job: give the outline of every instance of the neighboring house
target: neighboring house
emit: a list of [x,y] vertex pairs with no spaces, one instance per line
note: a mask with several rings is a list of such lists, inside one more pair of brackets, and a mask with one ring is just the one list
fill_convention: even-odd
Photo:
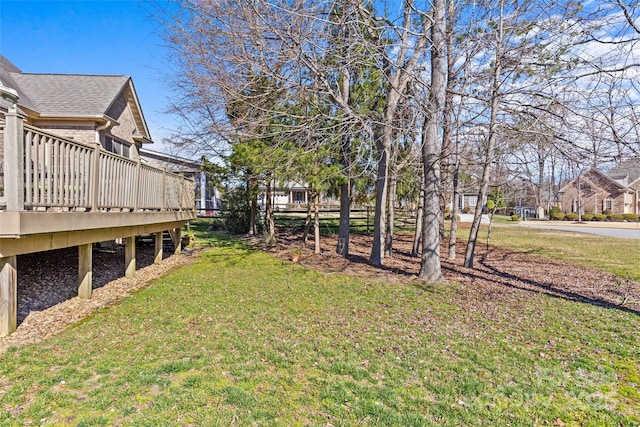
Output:
[[457,208],[459,212],[464,211],[467,207],[469,212],[473,212],[477,206],[478,200],[478,193],[476,192],[474,193],[466,193],[458,195],[458,204]]
[[566,185],[560,190],[561,198],[561,207],[564,212],[578,212],[579,206],[582,213],[588,212],[601,213],[607,211],[618,214],[640,214],[640,157],[635,157],[623,162],[606,172],[601,171],[595,168],[591,168]]
[[213,182],[210,175],[203,171],[203,162],[199,160],[194,160],[159,152],[154,151],[144,148],[139,153],[141,161],[152,166],[162,168],[168,171],[193,179],[195,183],[195,207],[196,211],[199,216],[212,216],[220,211],[221,205],[218,191]]
[[[282,210],[306,207],[308,203],[313,203],[311,191],[303,184],[295,182],[288,182],[279,184],[272,189],[272,203],[274,210]],[[320,204],[325,207],[339,207],[339,201],[322,193],[320,196]],[[261,209],[265,208],[265,190],[263,187],[258,197],[258,201]]]
[[172,236],[175,252],[180,250],[180,228],[189,220],[194,218],[194,180],[143,163],[139,156],[141,146],[152,141],[130,76],[35,74],[23,73],[0,54],[0,336],[8,335],[17,328],[17,257],[23,254],[78,246],[78,296],[89,299],[92,292],[92,245],[105,240],[123,239],[125,243],[125,276],[132,277],[135,273],[135,237],[142,234],[155,234],[155,262],[162,261],[162,232],[168,230]]

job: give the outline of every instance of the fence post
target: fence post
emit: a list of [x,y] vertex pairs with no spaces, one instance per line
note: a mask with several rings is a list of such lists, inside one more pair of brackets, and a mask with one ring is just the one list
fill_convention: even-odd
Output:
[[92,169],[90,175],[91,203],[90,202],[92,212],[97,212],[99,204],[100,186],[100,153],[101,145],[99,142],[94,145],[92,162],[91,167]]
[[161,210],[166,210],[166,169],[163,169],[162,182],[162,197]]
[[[5,116],[4,147],[4,190],[7,208],[8,211],[20,211],[24,210],[24,136],[23,117],[17,113],[17,108],[15,103],[8,110]],[[17,95],[14,101],[17,102]]]
[[140,158],[137,159],[136,170],[135,174],[136,176],[136,180],[134,188],[134,206],[133,210],[134,212],[138,211],[139,207],[140,187],[141,166],[141,162]]

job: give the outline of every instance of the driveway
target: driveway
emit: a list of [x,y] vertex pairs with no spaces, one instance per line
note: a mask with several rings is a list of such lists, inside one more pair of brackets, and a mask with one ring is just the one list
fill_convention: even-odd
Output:
[[640,223],[607,223],[603,224],[593,223],[587,223],[581,224],[575,223],[542,221],[521,222],[521,226],[567,231],[571,231],[591,234],[608,237],[625,238],[640,239]]

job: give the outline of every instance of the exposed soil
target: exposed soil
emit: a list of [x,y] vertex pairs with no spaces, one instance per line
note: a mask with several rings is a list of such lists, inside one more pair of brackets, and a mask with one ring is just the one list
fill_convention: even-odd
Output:
[[[18,330],[9,337],[0,338],[0,354],[11,346],[39,342],[58,333],[74,323],[105,307],[117,302],[173,269],[184,266],[195,259],[190,253],[168,256],[168,249],[161,264],[153,264],[153,246],[138,246],[136,254],[137,269],[135,278],[129,279],[122,277],[124,266],[124,248],[119,246],[94,250],[93,273],[94,291],[91,299],[77,298],[77,248],[71,248],[22,256],[18,257]],[[640,284],[636,282],[590,268],[493,247],[488,252],[483,244],[477,246],[474,270],[462,267],[465,241],[458,245],[457,259],[450,261],[443,257],[442,268],[445,279],[466,285],[466,299],[471,304],[482,304],[490,299],[520,303],[525,293],[542,293],[580,302],[610,307],[640,315]],[[256,238],[251,243],[264,249],[280,259],[290,261],[293,248],[301,250],[300,264],[308,268],[330,273],[341,273],[405,283],[418,283],[419,259],[411,256],[412,234],[395,235],[393,256],[385,258],[384,267],[373,267],[368,261],[372,240],[369,234],[352,234],[349,249],[351,254],[345,259],[335,254],[337,235],[322,236],[322,254],[314,254],[311,246],[302,244],[300,235],[286,234],[278,236],[277,245],[267,248]],[[443,246],[441,253],[445,254],[447,249]]]

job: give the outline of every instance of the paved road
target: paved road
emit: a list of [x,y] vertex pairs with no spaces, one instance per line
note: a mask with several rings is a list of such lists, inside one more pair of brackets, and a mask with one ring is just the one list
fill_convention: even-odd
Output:
[[625,238],[640,239],[640,225],[636,228],[605,228],[577,225],[565,226],[561,226],[541,224],[523,224],[524,226],[536,228],[541,228],[557,230],[568,231],[593,234],[601,236],[612,237]]

